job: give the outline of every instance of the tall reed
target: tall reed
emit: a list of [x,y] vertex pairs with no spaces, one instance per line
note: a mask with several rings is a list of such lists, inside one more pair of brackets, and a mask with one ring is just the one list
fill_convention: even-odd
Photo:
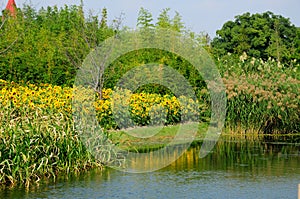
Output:
[[68,174],[75,173],[95,167],[102,168],[101,162],[95,159],[82,143],[79,139],[74,130],[71,118],[70,116],[59,112],[48,112],[39,108],[31,109],[27,107],[15,108],[9,105],[5,107],[1,107],[0,116],[0,184],[12,185],[23,184],[28,187],[33,183],[37,183],[43,178],[55,178],[60,174]]

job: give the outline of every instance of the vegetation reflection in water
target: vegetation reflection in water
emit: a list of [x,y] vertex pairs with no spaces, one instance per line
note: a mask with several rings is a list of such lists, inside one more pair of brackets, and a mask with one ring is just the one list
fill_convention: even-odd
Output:
[[[194,143],[179,159],[175,161],[169,166],[155,172],[140,174],[133,174],[121,172],[108,168],[103,171],[95,170],[86,172],[81,175],[67,179],[59,179],[54,183],[43,184],[38,187],[32,186],[25,195],[26,198],[71,197],[79,198],[83,197],[102,198],[111,198],[115,197],[128,198],[133,196],[131,191],[142,191],[135,194],[149,198],[147,194],[151,193],[153,197],[159,197],[162,193],[169,194],[169,198],[173,198],[179,196],[184,196],[194,198],[201,193],[204,198],[212,198],[211,192],[214,189],[214,196],[219,197],[220,191],[225,193],[233,198],[245,198],[250,197],[249,191],[256,196],[260,196],[263,192],[265,198],[272,198],[278,194],[290,198],[296,194],[296,189],[297,181],[300,177],[300,154],[299,147],[300,143],[294,143],[280,142],[274,143],[254,140],[252,141],[236,141],[220,140],[215,147],[213,151],[204,158],[199,158],[199,154],[201,143]],[[176,156],[176,147],[180,153],[181,145],[174,147],[173,153],[164,152],[156,157],[153,153],[144,153],[144,156],[137,156],[142,158],[135,160],[135,164],[129,166],[138,169],[152,166],[155,167],[160,161],[164,161],[164,155]],[[2,192],[4,198],[14,198],[23,197],[25,190],[21,189],[15,189]],[[182,193],[182,186],[190,192]],[[260,189],[261,186],[266,186],[266,189]],[[255,194],[251,192],[259,188]],[[242,186],[244,189],[240,190]]]
[[[295,168],[290,171],[300,173],[300,157],[299,144],[260,142],[262,141],[242,141],[238,142],[234,141],[219,141],[212,152],[206,158],[199,158],[199,152],[201,147],[201,143],[195,145],[190,148],[184,154],[165,169],[170,170],[214,170],[245,170],[259,174],[262,173],[265,175],[279,175],[285,172],[289,172],[284,168]],[[181,153],[182,146],[174,146],[170,153],[170,151],[165,150],[160,153],[146,153],[142,156],[137,157],[129,166],[137,170],[148,168],[155,168],[163,162],[179,155],[175,153]]]

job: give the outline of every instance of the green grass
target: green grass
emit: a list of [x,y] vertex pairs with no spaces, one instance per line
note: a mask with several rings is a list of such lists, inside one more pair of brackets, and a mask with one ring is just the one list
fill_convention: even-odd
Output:
[[[187,124],[168,126],[141,127],[138,127],[124,130],[120,130],[116,131],[116,130],[109,131],[110,139],[120,148],[125,150],[142,152],[145,151],[158,149],[165,146],[173,141],[178,133],[180,127],[184,135],[181,136],[175,139],[178,140],[174,144],[184,144],[192,138],[194,142],[203,140],[206,134],[208,126],[206,123],[201,123],[197,124],[193,123],[185,123]],[[147,137],[151,135],[154,136]],[[195,131],[195,129],[199,129]]]
[[[180,127],[185,129],[184,130],[185,135],[180,137],[177,142],[172,144],[184,144],[192,138],[193,140],[190,146],[201,144],[206,136],[208,127],[208,123],[201,123],[197,124],[197,132],[194,132],[195,128],[195,124],[189,123],[185,123],[187,124],[168,126],[140,127],[122,130],[114,130],[108,131],[109,136],[113,143],[117,145],[120,149],[127,150],[135,152],[147,152],[159,149],[164,147],[172,142],[177,134]],[[300,133],[296,134],[295,133],[291,134],[260,134],[256,131],[254,129],[241,133],[232,132],[232,128],[224,128],[218,140],[219,141],[232,141],[236,142],[245,141],[267,141],[269,140],[287,142],[299,142]]]

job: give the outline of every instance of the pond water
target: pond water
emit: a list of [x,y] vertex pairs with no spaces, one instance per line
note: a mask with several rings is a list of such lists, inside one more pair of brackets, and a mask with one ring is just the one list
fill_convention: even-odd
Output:
[[[228,142],[219,141],[215,147],[214,151],[206,157],[202,159],[198,158],[200,146],[197,145],[192,147],[182,156],[178,160],[167,167],[154,172],[136,174],[123,172],[112,169],[107,169],[103,171],[91,171],[76,177],[71,177],[67,180],[59,180],[55,183],[42,184],[38,187],[36,187],[27,192],[23,189],[6,190],[1,192],[3,198],[173,198],[269,198],[276,198],[280,199],[287,198],[297,198],[298,194],[298,184],[300,184],[300,144],[253,142],[248,141],[240,142]],[[153,156],[149,156],[148,160],[141,160],[140,165],[162,161]]]

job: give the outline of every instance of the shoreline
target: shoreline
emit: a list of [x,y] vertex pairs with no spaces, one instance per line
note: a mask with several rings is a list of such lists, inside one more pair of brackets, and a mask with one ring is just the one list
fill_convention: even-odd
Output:
[[[41,143],[35,143],[32,147],[43,147],[49,146],[55,147],[59,151],[70,145],[79,146],[81,149],[75,148],[68,152],[79,154],[77,156],[73,156],[72,162],[68,163],[67,154],[61,156],[62,158],[55,167],[56,163],[49,159],[50,163],[43,162],[47,155],[40,156],[36,156],[34,160],[27,167],[21,162],[13,163],[11,159],[2,160],[1,165],[4,170],[10,161],[12,166],[14,166],[15,170],[5,170],[6,173],[2,173],[2,181],[1,185],[2,189],[6,187],[18,187],[23,186],[27,189],[40,183],[47,183],[47,181],[56,181],[59,177],[67,178],[81,174],[94,169],[101,170],[108,168],[104,164],[95,159],[92,154],[88,151],[78,138],[74,139],[74,132],[68,132],[70,133],[63,138],[69,144],[64,144],[54,139],[55,134],[48,134],[50,140],[52,139],[53,143],[46,144],[47,140],[41,140]],[[158,134],[150,138],[137,138],[127,134],[124,130],[114,131],[109,131],[112,143],[117,145],[124,150],[133,152],[144,153],[157,150],[166,146],[176,135],[179,125],[174,125],[170,126],[157,126],[151,128],[162,130]],[[241,142],[248,141],[253,142],[257,141],[270,142],[272,141],[276,144],[280,143],[279,140],[283,140],[282,144],[287,144],[287,138],[293,138],[298,141],[292,144],[300,145],[300,134],[280,134],[275,135],[271,134],[267,135],[257,134],[225,133],[223,132],[229,132],[225,128],[217,141],[232,142]],[[208,125],[200,122],[198,130],[190,144],[189,148],[199,146],[203,141]],[[136,133],[140,131],[148,129],[146,126],[141,128],[137,128],[127,129],[126,131],[133,131]],[[19,142],[19,146],[26,145],[26,134],[21,134],[17,136],[24,136],[23,142]],[[173,146],[186,144],[185,139],[177,141]],[[32,173],[26,177],[24,173],[27,168]],[[23,153],[23,155],[16,155],[15,157],[24,157],[25,150],[16,153]],[[187,130],[192,124],[188,123],[184,125]],[[34,170],[30,170],[32,165],[37,165]],[[60,154],[54,154],[51,152],[50,156],[57,156]],[[25,157],[29,159],[35,157],[29,155]],[[39,170],[40,167],[45,167],[43,171]],[[15,132],[16,135],[21,132]],[[36,134],[29,136],[37,136]],[[267,141],[263,139],[268,138]],[[14,142],[18,142],[16,139]]]
[[[172,125],[168,126],[164,126],[152,127],[154,128],[163,129],[158,134],[151,138],[141,138],[126,134],[126,132],[134,130],[135,131],[142,131],[146,129],[145,127],[141,127],[119,130],[112,130],[108,131],[112,138],[113,143],[117,143],[124,146],[120,146],[122,149],[136,152],[156,150],[165,146],[170,142],[171,142],[175,135],[179,125]],[[244,133],[247,131],[245,130],[238,132],[233,133],[233,129],[224,127],[217,142],[220,141],[233,141],[237,142],[244,141],[260,141],[271,142],[272,139],[275,142],[287,142],[286,138],[290,138],[295,137],[298,142],[292,144],[300,144],[300,133],[280,134],[261,134],[256,131],[251,131],[251,133]],[[207,124],[203,123],[199,123],[200,126],[196,134],[191,143],[191,146],[196,144],[202,143],[206,136]],[[184,140],[181,142],[176,144],[185,144]],[[185,125],[190,125],[188,124],[182,124]]]

